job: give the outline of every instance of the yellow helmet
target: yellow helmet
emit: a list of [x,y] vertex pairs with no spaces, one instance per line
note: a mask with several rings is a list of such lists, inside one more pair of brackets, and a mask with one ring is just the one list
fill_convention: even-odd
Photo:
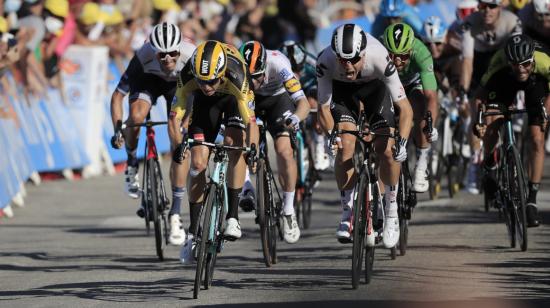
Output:
[[44,8],[51,12],[54,15],[60,17],[65,18],[68,16],[69,10],[69,4],[68,0],[46,0],[44,3]]
[[528,2],[529,4],[529,0],[510,0],[510,4],[514,9],[519,10],[523,8]]
[[227,55],[224,46],[220,41],[208,40],[197,46],[192,56],[192,72],[195,78],[205,81],[216,80],[214,79],[220,78],[224,75],[227,65]]
[[105,23],[108,26],[112,26],[117,25],[123,22],[124,21],[124,17],[120,11],[121,10],[115,9],[108,17]]
[[83,24],[89,26],[87,25],[92,25],[98,22],[99,19],[100,9],[98,4],[93,2],[87,2],[83,7],[81,13],[78,18],[79,21]]
[[153,0],[153,7],[158,10],[163,11],[171,9],[172,10],[178,10],[181,8],[180,7],[176,2],[175,0]]
[[0,16],[0,33],[4,33],[8,32],[9,29],[7,20],[2,16]]

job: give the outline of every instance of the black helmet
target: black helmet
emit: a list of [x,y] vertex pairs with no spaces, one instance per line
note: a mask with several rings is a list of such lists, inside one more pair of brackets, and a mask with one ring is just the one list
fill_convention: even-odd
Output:
[[291,40],[286,40],[280,48],[280,50],[283,54],[287,56],[290,61],[293,71],[301,71],[306,61],[306,54],[305,50],[303,46],[296,42]]
[[535,47],[534,41],[528,36],[523,34],[518,34],[520,35],[515,35],[509,38],[506,44],[505,48],[505,52],[507,59],[510,63],[520,63],[524,62],[533,58]]

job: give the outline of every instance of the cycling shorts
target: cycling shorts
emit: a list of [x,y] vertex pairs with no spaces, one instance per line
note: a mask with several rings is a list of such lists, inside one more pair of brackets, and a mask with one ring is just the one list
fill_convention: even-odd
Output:
[[375,130],[379,128],[395,127],[395,120],[393,104],[391,100],[386,86],[383,81],[377,79],[366,83],[357,84],[333,80],[332,86],[333,88],[333,93],[331,105],[331,112],[334,119],[335,123],[346,122],[357,124],[359,116],[359,103],[363,101],[366,117],[371,129]]

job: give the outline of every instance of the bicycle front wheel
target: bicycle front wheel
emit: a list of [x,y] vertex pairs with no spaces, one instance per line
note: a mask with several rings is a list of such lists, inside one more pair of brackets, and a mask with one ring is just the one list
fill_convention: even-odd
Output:
[[202,283],[203,270],[205,269],[207,254],[210,248],[210,234],[212,213],[215,197],[216,199],[216,186],[213,184],[211,184],[208,190],[206,201],[203,208],[202,213],[203,222],[201,230],[201,234],[196,236],[201,240],[197,244],[196,248],[197,249],[197,257],[196,272],[195,276],[193,297],[197,299],[200,291],[201,281]]
[[364,243],[366,232],[366,222],[369,199],[369,178],[366,172],[362,172],[357,187],[356,185],[357,196],[353,206],[353,215],[352,219],[353,225],[352,271],[352,288],[357,290],[359,283],[362,269],[364,248]]
[[261,243],[264,260],[266,267],[271,267],[273,263],[272,261],[270,247],[271,249],[270,240],[270,219],[269,214],[270,200],[268,188],[268,178],[265,160],[261,159],[258,163],[257,182],[257,213],[258,223],[260,226],[260,231]]
[[150,198],[150,211],[151,211],[154,228],[156,253],[158,257],[161,262],[164,258],[163,252],[165,245],[164,236],[164,232],[162,224],[162,219],[161,215],[159,211],[159,207],[162,201],[159,197],[159,188],[157,176],[158,172],[156,163],[153,159],[149,159],[146,164],[148,171],[148,187],[149,189],[148,194]]
[[212,211],[215,215],[212,217],[211,224],[214,229],[211,233],[213,236],[207,256],[205,268],[205,277],[204,286],[206,290],[211,286],[214,274],[214,270],[217,258],[217,255],[221,250],[223,243],[223,237],[222,233],[223,225],[225,214],[223,203],[222,203],[225,198],[222,194],[222,190],[215,190],[220,192],[220,194],[217,194],[214,199],[215,204],[214,205]]
[[520,158],[518,150],[513,146],[511,149],[507,151],[507,156],[508,166],[507,166],[509,190],[509,200],[510,200],[514,218],[513,222],[516,228],[515,229],[520,245],[522,251],[526,251],[528,244],[526,213],[526,189],[525,184],[526,184],[524,172],[521,159]]

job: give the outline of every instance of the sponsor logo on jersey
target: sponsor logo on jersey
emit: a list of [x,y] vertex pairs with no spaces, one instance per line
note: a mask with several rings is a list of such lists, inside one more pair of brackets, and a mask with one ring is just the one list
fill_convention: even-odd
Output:
[[251,110],[255,110],[255,102],[252,98],[251,100],[249,100],[247,104],[249,109]]
[[279,73],[280,78],[284,80],[286,80],[292,77],[293,75],[294,74],[290,72],[285,68],[286,69],[282,69]]
[[388,61],[384,74],[386,77],[390,77],[392,75],[396,72],[396,68],[393,62],[394,61]]
[[284,83],[285,88],[292,94],[293,93],[295,93],[301,90],[301,86],[299,81],[297,79],[293,78]]
[[494,100],[496,97],[496,93],[497,92],[493,91],[491,92],[490,92],[488,96],[490,98],[488,99]]

